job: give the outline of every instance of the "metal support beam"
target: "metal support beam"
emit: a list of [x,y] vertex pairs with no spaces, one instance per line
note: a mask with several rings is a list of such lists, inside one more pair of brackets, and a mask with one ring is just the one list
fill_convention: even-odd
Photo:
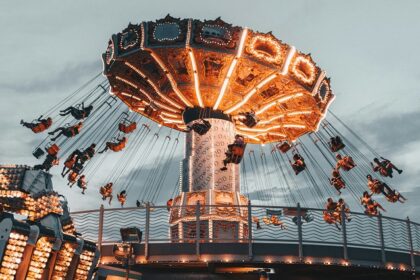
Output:
[[197,201],[196,208],[196,241],[195,239],[196,247],[196,254],[197,260],[200,260],[200,203],[201,202]]
[[104,216],[104,207],[102,203],[99,210],[99,215],[98,232],[98,248],[100,252],[102,252],[101,248],[102,244],[103,234]]
[[345,207],[343,206],[341,210],[342,231],[343,243],[343,258],[346,260],[348,260],[348,254],[347,239],[346,222],[346,218]]
[[413,271],[414,271],[416,267],[415,263],[414,252],[413,242],[412,238],[411,223],[409,218],[408,216],[406,221],[407,225],[407,229],[409,244],[410,255],[411,267]]
[[386,261],[385,245],[383,229],[382,219],[382,215],[380,212],[377,217],[378,217],[378,219],[379,235],[381,250],[381,261],[382,265],[385,265]]
[[253,254],[252,237],[252,229],[253,231],[252,222],[252,211],[251,202],[252,201],[248,200],[248,207],[247,205],[248,213],[248,259],[251,260],[253,259]]
[[149,248],[150,224],[150,204],[148,201],[146,204],[146,216],[145,233],[145,240],[144,251],[145,259],[147,260],[149,257]]
[[298,253],[299,259],[302,263],[303,259],[303,237],[302,226],[301,207],[299,202],[297,205],[297,218],[298,236]]

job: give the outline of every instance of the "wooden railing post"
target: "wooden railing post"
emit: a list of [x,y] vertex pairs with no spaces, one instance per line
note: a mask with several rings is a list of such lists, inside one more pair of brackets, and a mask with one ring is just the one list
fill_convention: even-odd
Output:
[[412,271],[415,271],[416,265],[415,266],[414,250],[412,236],[411,227],[411,223],[409,218],[408,216],[406,221],[407,225],[407,229],[409,244],[410,254],[410,258]]
[[297,218],[298,236],[298,253],[299,259],[302,263],[303,259],[303,238],[302,225],[301,208],[300,203],[297,203]]
[[149,257],[149,249],[150,227],[150,203],[148,202],[147,201],[146,205],[145,230],[145,240],[144,251],[145,259],[147,260]]
[[378,219],[379,235],[381,250],[381,261],[382,265],[385,265],[386,261],[385,244],[383,229],[382,216],[382,215],[380,212],[377,217],[378,217]]
[[103,234],[104,216],[104,207],[102,203],[99,210],[99,215],[98,232],[98,238],[97,243],[99,251],[101,252],[101,248],[103,240]]
[[252,211],[251,202],[252,201],[248,200],[248,207],[247,205],[248,213],[248,256],[249,260],[252,260],[253,258],[253,254],[252,237],[253,239],[252,233],[253,229],[252,224]]
[[346,260],[348,260],[348,254],[347,237],[346,222],[346,218],[345,207],[343,206],[341,210],[342,231],[343,243],[343,258]]
[[197,201],[196,208],[196,241],[195,239],[196,247],[196,256],[199,261],[200,257],[200,203],[201,202]]

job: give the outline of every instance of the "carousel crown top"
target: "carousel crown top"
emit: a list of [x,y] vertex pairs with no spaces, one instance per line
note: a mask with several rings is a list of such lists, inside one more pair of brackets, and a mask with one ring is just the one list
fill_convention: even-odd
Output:
[[[247,143],[262,143],[284,141],[292,141],[309,132],[316,131],[334,97],[330,88],[330,81],[308,54],[303,54],[275,37],[270,33],[260,33],[250,29],[231,25],[218,18],[214,20],[175,19],[169,15],[154,22],[143,22],[138,25],[131,24],[120,33],[113,35],[109,41],[107,51],[103,54],[104,72],[111,86],[110,91],[128,105],[130,109],[143,115],[162,125],[181,131],[186,131],[188,122],[195,119],[203,119],[213,117],[231,120],[235,125],[236,132],[244,136]],[[253,121],[245,121],[248,115],[253,115]]]

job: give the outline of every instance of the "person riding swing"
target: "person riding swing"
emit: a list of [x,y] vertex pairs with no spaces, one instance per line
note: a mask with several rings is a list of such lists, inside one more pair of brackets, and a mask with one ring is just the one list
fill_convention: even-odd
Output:
[[223,161],[223,165],[225,165],[219,170],[226,171],[227,169],[227,164],[231,163],[238,164],[242,159],[244,153],[245,147],[244,137],[238,134],[236,136],[235,134],[235,139],[233,144],[229,144],[227,152],[225,153],[226,157]]
[[126,145],[127,141],[127,139],[125,136],[120,139],[116,139],[116,142],[106,142],[106,144],[105,148],[101,151],[99,153],[101,154],[105,152],[110,149],[111,150],[115,152],[118,152],[124,149]]
[[329,143],[328,142],[331,151],[333,152],[337,152],[342,149],[346,146],[343,142],[340,136],[334,136],[336,137],[331,137]]
[[67,136],[65,137],[69,138],[73,137],[79,134],[83,126],[83,124],[84,123],[80,122],[75,125],[67,127],[60,127],[51,132],[47,133],[50,135],[54,135],[56,132],[60,132],[54,137],[50,139],[53,141],[57,140],[61,135]]
[[117,193],[117,198],[121,205],[123,207],[126,201],[127,195],[126,191],[124,190],[122,191],[118,194]]
[[87,183],[85,177],[85,175],[81,175],[77,181],[77,186],[82,189],[82,194],[85,194],[85,190],[87,189]]
[[289,160],[289,161],[295,173],[295,175],[297,175],[301,172],[306,169],[306,164],[303,157],[298,153],[295,153],[293,156],[294,163]]
[[343,157],[339,154],[337,154],[336,157],[337,161],[336,166],[336,170],[342,169],[345,171],[349,171],[355,167],[356,165],[352,157],[350,156],[345,156]]
[[332,178],[330,178],[330,184],[337,190],[340,195],[341,193],[341,189],[345,188],[346,187],[345,183],[337,169],[333,169],[332,174]]
[[384,177],[388,177],[393,178],[393,170],[395,170],[400,174],[404,171],[398,168],[389,160],[382,157],[381,156],[382,161],[377,158],[373,158],[375,159],[373,160],[375,164],[371,163],[372,168],[374,172],[378,172]]
[[112,193],[113,191],[112,186],[113,188],[113,184],[111,181],[104,186],[100,187],[100,191],[99,191],[102,196],[102,200],[107,200],[105,199],[109,198],[109,205],[111,205],[111,202],[113,197]]
[[42,114],[39,118],[30,123],[23,120],[20,121],[20,124],[27,128],[31,129],[34,133],[40,133],[48,129],[52,124],[52,118],[49,117],[45,119],[41,118],[43,117]]
[[[84,107],[84,102],[82,102],[82,103],[76,106],[71,106],[65,109],[60,111],[60,116],[65,116],[69,114],[70,114],[77,120],[81,120],[86,118],[89,116],[93,109],[93,105],[90,105],[86,107]],[[80,109],[77,107],[81,107]]]

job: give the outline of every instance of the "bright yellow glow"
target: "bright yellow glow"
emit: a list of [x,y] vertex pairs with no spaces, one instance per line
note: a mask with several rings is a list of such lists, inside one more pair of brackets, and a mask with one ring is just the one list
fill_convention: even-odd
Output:
[[[156,84],[151,81],[151,79],[146,79],[146,80],[152,87],[160,97],[175,107],[179,109],[182,109],[182,106],[172,100],[168,97],[164,95],[156,85]],[[127,62],[125,62],[125,66],[126,65],[133,70],[139,74],[142,78],[146,78],[146,75],[134,66],[131,64]]]
[[261,121],[256,124],[258,125],[263,125],[273,122],[275,120],[282,118],[284,118],[285,114],[282,114],[275,116],[267,120]]
[[217,99],[216,102],[213,107],[214,110],[217,110],[223,98],[230,80],[232,74],[238,62],[238,59],[241,57],[244,45],[245,40],[247,36],[248,30],[247,28],[244,28],[241,37],[236,57],[233,60],[229,68],[226,76],[223,83]]
[[257,132],[268,132],[268,131],[277,129],[282,127],[282,125],[276,125],[265,128],[259,128],[261,129],[255,128],[250,128],[243,126],[238,126],[237,129],[244,130],[242,131]]
[[276,78],[278,74],[276,73],[274,73],[269,76],[262,81],[253,89],[239,102],[230,108],[225,111],[226,114],[229,114],[235,111],[241,107],[244,104],[260,89],[265,85],[275,78]]
[[[277,41],[266,35],[257,35],[252,38],[252,39],[249,45],[249,52],[260,59],[262,59],[270,63],[280,63],[281,61],[281,46]],[[255,46],[261,42],[271,46],[275,51],[275,55],[269,55],[265,52],[260,51],[257,49],[255,49]]]
[[165,66],[161,59],[152,51],[151,50],[151,55],[159,65],[162,69],[170,82],[172,87],[174,91],[177,95],[185,104],[186,105],[191,107],[193,106],[189,101],[182,93],[178,88],[175,80],[172,76],[169,71]]
[[136,85],[133,83],[121,77],[117,76],[116,75],[116,79],[121,81],[131,86],[136,89],[138,88],[137,85]]
[[316,95],[321,83],[325,77],[326,75],[325,71],[322,71],[318,78],[316,83],[312,92],[313,97],[314,96]]
[[293,94],[281,97],[278,99],[266,105],[261,109],[256,112],[256,115],[260,114],[264,112],[270,108],[278,103],[284,102],[293,98],[299,97],[304,95],[303,94],[303,93],[295,93],[297,94]]
[[193,69],[194,81],[196,98],[197,98],[199,105],[199,106],[203,108],[204,106],[201,95],[199,84],[199,79],[197,69],[196,61],[192,49],[189,50],[189,55],[191,63]]
[[179,124],[183,124],[183,121],[179,119],[166,118],[161,115],[160,114],[160,118],[166,123],[172,123]]
[[303,129],[307,127],[305,125],[293,124],[284,124],[283,127],[286,128],[301,128]]
[[281,72],[282,75],[286,75],[288,72],[289,66],[294,55],[296,51],[296,48],[293,46],[292,45],[289,51],[288,55],[285,62],[283,66],[283,68]]
[[175,114],[173,114],[166,112],[161,112],[162,115],[173,118],[179,119],[179,115]]
[[[316,77],[316,69],[314,64],[307,58],[303,56],[298,56],[295,60],[293,64],[291,69],[292,73],[302,81],[305,83],[312,84],[314,81]],[[305,64],[309,69],[309,76],[305,75],[308,74],[303,72],[297,68],[300,64]]]

